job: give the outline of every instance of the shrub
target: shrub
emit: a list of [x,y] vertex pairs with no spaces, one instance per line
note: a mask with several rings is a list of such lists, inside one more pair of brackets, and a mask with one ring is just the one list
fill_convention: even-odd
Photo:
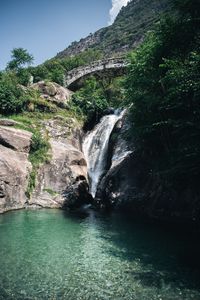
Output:
[[1,75],[0,82],[0,113],[8,115],[9,114],[16,113],[22,111],[23,108],[25,104],[26,100],[25,94],[22,88],[18,85],[16,77],[11,73],[4,73]]
[[[188,11],[185,16],[167,17],[162,20],[157,26],[154,32],[150,33],[144,43],[131,55],[128,75],[126,81],[126,104],[131,105],[131,116],[133,132],[136,142],[136,147],[140,156],[145,160],[150,173],[162,174],[163,177],[177,187],[176,182],[182,180],[182,186],[189,183],[194,184],[199,176],[200,154],[200,136],[199,132],[200,124],[200,108],[199,104],[200,88],[200,57],[199,52],[200,38],[200,24],[198,20],[192,16],[188,17]],[[193,4],[195,8],[196,0],[185,0],[184,3]]]
[[49,151],[50,146],[47,140],[46,140],[41,136],[40,132],[36,131],[37,132],[33,133],[31,147],[29,155],[29,160],[32,164],[32,171],[30,174],[28,187],[26,193],[29,198],[31,194],[34,188],[35,188],[37,171],[39,167],[39,165],[49,160],[48,149]]

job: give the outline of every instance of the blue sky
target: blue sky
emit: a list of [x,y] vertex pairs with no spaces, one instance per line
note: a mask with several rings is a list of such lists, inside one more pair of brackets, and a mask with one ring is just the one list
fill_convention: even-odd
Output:
[[119,10],[123,5],[127,4],[128,0],[33,0],[0,0],[0,70],[4,69],[7,63],[10,59],[10,53],[13,48],[22,47],[28,50],[35,58],[34,64],[36,65],[41,63],[47,59],[51,58],[68,46],[72,41],[77,40],[86,36],[90,33],[95,31],[112,23]]

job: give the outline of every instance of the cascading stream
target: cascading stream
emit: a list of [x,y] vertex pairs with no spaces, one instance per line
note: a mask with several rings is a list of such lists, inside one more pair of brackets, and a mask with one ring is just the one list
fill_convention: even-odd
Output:
[[93,197],[95,197],[99,181],[100,181],[101,177],[105,170],[107,161],[107,157],[109,141],[110,136],[117,121],[120,119],[123,112],[120,114],[118,109],[112,114],[104,116],[91,132],[87,135],[84,141],[83,146],[83,151],[87,162],[88,168],[88,173],[90,181],[90,192]]

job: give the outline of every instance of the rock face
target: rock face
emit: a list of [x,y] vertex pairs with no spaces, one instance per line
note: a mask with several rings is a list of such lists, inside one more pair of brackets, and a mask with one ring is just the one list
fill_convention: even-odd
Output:
[[52,155],[51,159],[49,163],[45,164],[40,168],[37,178],[37,184],[35,189],[29,202],[30,205],[35,205],[45,207],[62,207],[67,197],[66,191],[70,187],[77,182],[82,181],[87,181],[87,168],[85,160],[83,155],[81,151],[76,148],[69,142],[64,142],[56,141],[52,139],[50,142],[52,150],[51,156]]
[[39,91],[42,97],[48,100],[53,102],[59,106],[64,108],[67,106],[67,102],[68,102],[72,94],[72,92],[56,83],[52,82],[49,82],[41,81],[31,85],[31,89],[32,88]]
[[20,152],[24,152],[28,153],[30,149],[30,142],[32,134],[29,132],[23,130],[19,130],[14,128],[9,128],[0,126],[0,144],[6,147],[14,150]]
[[20,123],[11,119],[0,119],[0,126],[13,126],[21,124]]
[[134,150],[134,140],[130,140],[123,138],[125,137],[129,126],[127,117],[125,116],[117,125],[114,130],[110,140],[109,158],[107,172],[101,180],[97,192],[95,202],[98,207],[119,209],[120,211],[125,210],[137,217],[139,216],[147,219],[171,222],[176,223],[194,223],[199,224],[200,216],[200,193],[192,190],[186,185],[179,188],[171,186],[167,180],[162,178],[160,174],[154,174],[150,172],[144,161],[142,161],[141,157],[137,156]]
[[[43,165],[39,170],[37,177],[37,181],[36,188],[32,195],[31,199],[29,201],[29,205],[43,207],[68,207],[68,202],[72,207],[72,193],[74,197],[74,205],[77,206],[79,195],[77,198],[77,188],[79,191],[80,197],[87,194],[87,165],[83,154],[81,150],[81,130],[73,130],[76,126],[73,119],[70,122],[69,126],[59,118],[55,118],[54,120],[44,121],[44,127],[48,132],[50,137],[51,153],[50,152],[51,157],[50,162]],[[82,194],[81,194],[79,186],[86,187]]]
[[0,213],[10,210],[22,208],[24,207],[27,201],[26,192],[25,194],[27,188],[29,175],[31,169],[31,165],[28,160],[28,156],[27,152],[29,151],[31,139],[31,133],[24,131],[12,128],[2,127],[1,125],[0,130]]
[[86,37],[81,39],[79,42],[73,42],[71,45],[61,52],[57,54],[56,58],[63,58],[73,56],[83,52],[89,49],[95,49],[99,50],[103,52],[104,56],[110,57],[115,53],[126,53],[137,46],[141,43],[147,31],[151,30],[156,22],[159,20],[159,15],[166,11],[170,11],[171,4],[169,0],[159,0],[161,1],[153,0],[133,0],[128,2],[128,5],[122,8],[114,22],[111,26],[105,27]]
[[[71,118],[66,119],[60,116],[55,116],[52,119],[43,121],[41,120],[43,127],[43,134],[48,134],[51,147],[49,161],[39,167],[36,177],[36,187],[29,199],[26,195],[30,174],[32,168],[28,158],[31,142],[31,133],[26,131],[4,126],[0,126],[0,213],[10,210],[28,207],[36,208],[40,207],[53,208],[60,208],[64,206],[72,208],[87,203],[90,196],[88,192],[87,167],[85,159],[81,149],[81,130],[73,128],[79,128],[77,121]],[[8,124],[7,120],[6,123],[1,122],[1,124]],[[11,122],[9,125],[17,125]]]
[[32,134],[23,130],[16,129],[12,126],[19,125],[11,120],[0,120],[0,213],[11,210],[29,207],[36,208],[40,207],[53,208],[68,208],[72,209],[77,208],[84,204],[93,203],[99,207],[121,209],[127,209],[132,213],[154,219],[158,219],[177,222],[182,221],[197,222],[200,218],[200,208],[199,195],[186,186],[182,187],[178,190],[173,189],[168,183],[163,181],[158,174],[149,174],[144,163],[137,158],[134,149],[134,141],[126,138],[129,127],[128,119],[126,114],[116,124],[110,137],[106,173],[102,178],[98,187],[94,201],[89,193],[87,173],[87,165],[82,150],[82,132],[79,125],[75,119],[71,118],[66,119],[60,116],[55,116],[48,120],[41,120],[43,127],[43,134],[48,134],[51,147],[49,162],[41,165],[37,172],[35,189],[29,199],[26,194],[27,189],[32,168],[31,164],[28,160]]

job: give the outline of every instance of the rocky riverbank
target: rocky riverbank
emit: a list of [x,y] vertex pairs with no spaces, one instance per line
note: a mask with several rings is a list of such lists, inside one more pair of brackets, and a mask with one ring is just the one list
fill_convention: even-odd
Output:
[[[55,208],[59,208],[63,207],[72,191],[76,196],[78,202],[80,190],[82,194],[88,194],[88,189],[87,168],[85,159],[81,149],[81,142],[83,133],[81,129],[82,125],[76,118],[70,117],[66,117],[59,112],[55,111],[56,112],[40,119],[37,115],[37,122],[35,121],[36,115],[33,113],[32,123],[28,129],[34,129],[39,123],[40,132],[42,136],[48,139],[49,147],[47,161],[39,165],[36,172],[33,185],[34,187],[32,193],[27,193],[33,167],[29,159],[31,148],[33,132],[22,129],[27,121],[27,115],[21,122],[10,119],[0,119],[0,213],[12,210],[28,207],[38,208],[42,207]],[[57,106],[66,108],[71,92],[64,88],[52,83],[47,86],[43,81],[37,85],[33,85],[33,89],[38,89],[45,101],[52,102]],[[29,116],[29,121],[31,124],[31,116]],[[70,205],[74,206],[71,200]]]

